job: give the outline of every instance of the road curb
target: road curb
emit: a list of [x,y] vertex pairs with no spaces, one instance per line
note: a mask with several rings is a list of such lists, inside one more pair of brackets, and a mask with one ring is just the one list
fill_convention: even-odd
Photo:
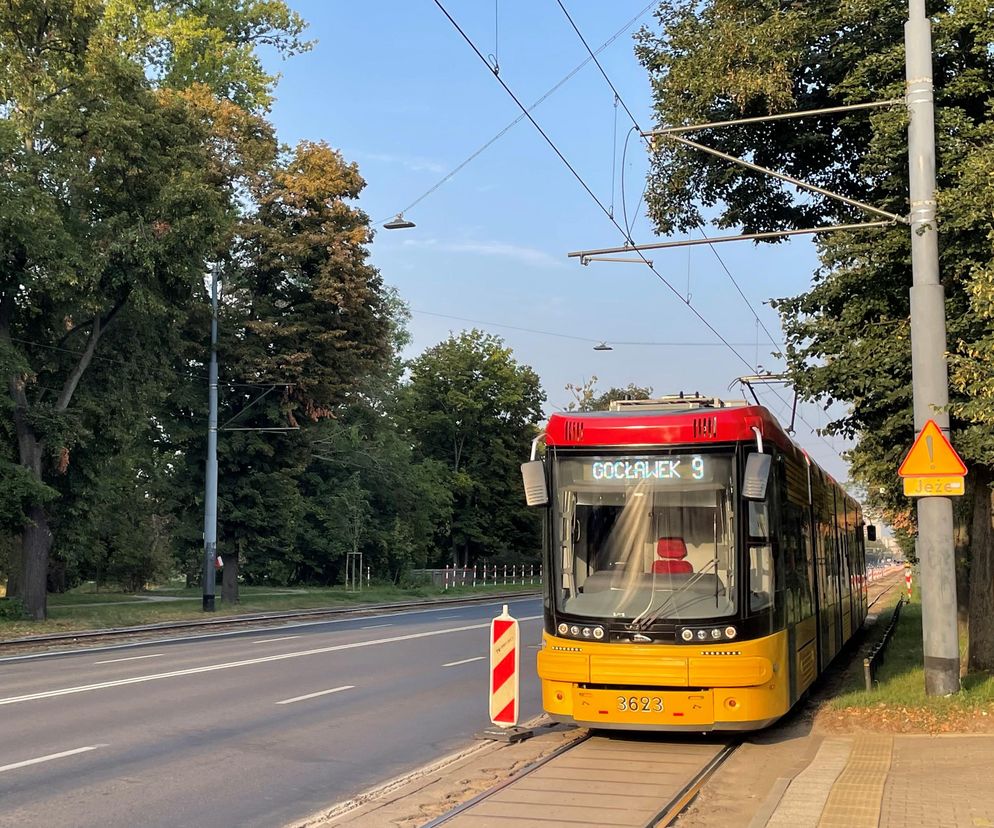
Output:
[[372,604],[344,607],[334,607],[282,612],[249,614],[206,620],[186,620],[128,627],[72,631],[0,640],[0,647],[58,643],[184,629],[211,629],[240,624],[322,617],[357,615],[389,609],[421,609],[429,607],[484,603],[491,601],[541,596],[541,591],[526,591],[407,602]]
[[[330,828],[347,825],[359,828],[415,822],[422,825],[431,821],[430,811],[439,816],[458,806],[461,800],[472,797],[463,790],[468,777],[481,776],[488,778],[484,790],[506,783],[502,775],[514,776],[543,757],[584,736],[585,730],[551,722],[545,714],[541,714],[523,725],[543,730],[532,739],[512,744],[494,741],[485,741],[474,744],[366,790],[351,799],[340,802],[290,824],[288,828]],[[548,738],[558,738],[558,743],[547,744]],[[497,753],[504,757],[494,765]],[[516,764],[522,766],[515,770],[511,770]]]

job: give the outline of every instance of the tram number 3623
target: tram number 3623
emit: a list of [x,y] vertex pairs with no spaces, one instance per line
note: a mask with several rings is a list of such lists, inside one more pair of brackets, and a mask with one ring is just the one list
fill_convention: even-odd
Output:
[[617,696],[617,707],[618,711],[627,712],[663,712],[663,703],[661,698],[657,696],[632,696],[628,697],[622,696]]

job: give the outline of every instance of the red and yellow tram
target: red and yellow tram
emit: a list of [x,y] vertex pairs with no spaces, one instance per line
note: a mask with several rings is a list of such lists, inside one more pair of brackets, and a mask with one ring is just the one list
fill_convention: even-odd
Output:
[[545,628],[538,663],[545,710],[555,719],[603,728],[674,730],[748,730],[768,726],[791,708],[863,622],[867,608],[863,522],[859,505],[796,446],[766,408],[684,395],[656,400],[615,403],[608,412],[553,414],[545,432],[546,456],[522,466],[529,504],[545,506]]

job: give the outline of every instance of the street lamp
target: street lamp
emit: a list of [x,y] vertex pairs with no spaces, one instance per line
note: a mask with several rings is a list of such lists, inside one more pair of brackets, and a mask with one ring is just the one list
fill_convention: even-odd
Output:
[[598,351],[612,351],[614,348],[603,341],[593,347],[593,350]]
[[211,346],[209,370],[209,403],[208,448],[205,477],[204,558],[202,607],[204,612],[213,612],[215,608],[215,571],[217,564],[216,544],[218,463],[217,458],[218,380],[217,348],[218,328],[218,267],[216,263],[211,269]]
[[388,230],[401,229],[406,229],[416,227],[415,223],[404,218],[402,211],[396,215],[393,219],[384,223],[383,227]]

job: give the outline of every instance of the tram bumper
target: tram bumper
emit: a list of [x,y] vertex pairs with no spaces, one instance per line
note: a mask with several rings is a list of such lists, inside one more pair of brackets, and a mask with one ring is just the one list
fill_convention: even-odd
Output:
[[781,633],[764,639],[738,643],[726,653],[718,650],[688,652],[686,648],[654,646],[651,651],[644,647],[627,648],[623,645],[582,645],[582,651],[550,637],[538,655],[538,672],[542,682],[544,710],[554,719],[599,728],[662,730],[755,730],[771,724],[789,709],[789,675],[785,667],[786,647]]

